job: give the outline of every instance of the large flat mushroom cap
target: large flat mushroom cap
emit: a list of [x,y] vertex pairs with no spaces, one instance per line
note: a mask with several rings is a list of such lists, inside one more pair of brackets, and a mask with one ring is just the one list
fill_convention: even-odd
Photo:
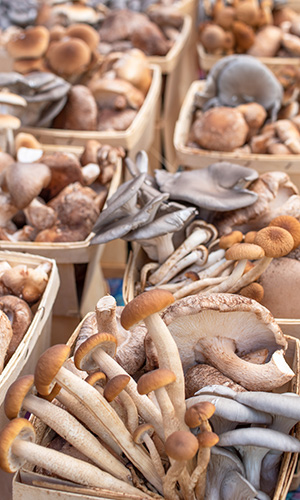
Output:
[[286,349],[287,343],[279,326],[268,309],[251,299],[233,294],[213,293],[207,296],[194,295],[183,298],[168,306],[162,314],[162,318],[168,327],[178,347],[184,370],[203,360],[201,350],[196,346],[201,337],[209,338],[215,336],[229,338],[235,342],[236,354],[240,356],[259,349],[267,348],[270,356],[279,349]]

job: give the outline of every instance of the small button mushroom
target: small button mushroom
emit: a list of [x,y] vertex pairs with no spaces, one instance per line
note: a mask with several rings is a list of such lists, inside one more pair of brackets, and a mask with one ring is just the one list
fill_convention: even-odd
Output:
[[56,42],[52,42],[47,51],[46,58],[52,70],[59,75],[64,75],[66,79],[79,75],[86,70],[91,60],[91,49],[82,39],[76,38],[68,38]]
[[[21,418],[16,418],[8,423],[1,433],[0,456],[0,465],[3,470],[10,473],[15,472],[21,468],[26,461],[44,468],[59,476],[79,484],[83,485],[109,489],[113,491],[121,491],[127,494],[137,495],[138,498],[144,498],[145,494],[140,495],[140,491],[134,487],[100,470],[99,468],[88,463],[59,452],[36,444],[34,427],[28,420]],[[147,495],[147,498],[152,498]]]

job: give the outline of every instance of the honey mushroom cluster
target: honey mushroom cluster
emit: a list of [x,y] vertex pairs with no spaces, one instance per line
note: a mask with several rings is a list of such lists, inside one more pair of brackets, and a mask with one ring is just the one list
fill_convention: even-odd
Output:
[[246,53],[256,57],[299,57],[300,53],[300,15],[289,6],[276,6],[272,0],[264,0],[260,2],[256,0],[235,1],[229,4],[222,0],[217,0],[212,7],[207,7],[209,20],[200,23],[198,29],[199,40],[208,54],[227,55],[235,53]]
[[[0,433],[0,466],[8,472],[16,471],[27,461],[38,467],[41,472],[67,479],[78,485],[99,488],[98,492],[117,492],[137,499],[156,498],[197,500],[231,493],[236,498],[254,498],[265,493],[264,475],[273,470],[273,482],[268,484],[269,490],[273,489],[278,475],[278,466],[284,451],[299,452],[299,440],[287,434],[299,419],[299,396],[288,394],[274,394],[266,392],[279,387],[295,376],[284,359],[286,341],[280,329],[268,311],[253,300],[228,294],[214,294],[205,301],[190,297],[186,304],[176,301],[170,292],[158,289],[140,295],[121,309],[120,326],[113,297],[107,296],[98,301],[95,312],[88,315],[81,325],[73,352],[68,345],[58,344],[48,349],[38,360],[34,374],[21,377],[10,386],[5,399],[5,413],[11,421]],[[182,349],[184,342],[188,342],[190,351],[192,337],[196,334],[199,343],[195,352],[215,355],[219,337],[211,338],[210,350],[201,337],[200,331],[207,331],[200,318],[204,319],[211,305],[215,315],[225,315],[221,323],[226,329],[223,340],[230,343],[231,320],[223,322],[228,316],[228,309],[241,314],[240,323],[246,325],[251,317],[256,333],[251,344],[247,341],[245,331],[241,333],[240,351],[247,351],[249,360],[239,358],[242,369],[233,368],[234,376],[239,377],[242,370],[245,374],[242,385],[252,380],[256,393],[232,382],[232,386],[208,384],[196,389],[197,395],[185,400],[185,376],[188,366],[195,363],[185,357],[186,348]],[[137,376],[137,367],[130,376],[117,360],[119,344],[125,329],[129,338],[139,335],[141,326],[134,326],[142,321],[157,350],[158,368]],[[35,443],[35,431],[32,423],[22,418],[25,411],[32,413],[69,443],[68,456],[50,445],[47,448]],[[196,323],[190,326],[183,336],[182,323],[189,315]],[[220,331],[215,320],[212,328],[217,335]],[[282,358],[275,369],[275,356]],[[257,374],[253,380],[247,369]],[[120,349],[129,349],[127,341]],[[275,370],[282,371],[281,376],[275,376]],[[261,357],[259,352],[264,350],[268,353]],[[136,341],[131,353],[137,351]],[[229,488],[228,475],[232,480]]]
[[89,235],[106,200],[109,184],[115,172],[117,163],[124,155],[123,149],[104,145],[97,141],[88,141],[80,159],[74,153],[54,152],[44,153],[42,147],[34,137],[29,134],[21,133],[16,136],[16,158],[4,152],[0,152],[1,186],[0,198],[1,206],[0,239],[8,241],[36,241],[41,242],[82,241]]
[[48,262],[41,264],[34,268],[29,267],[23,264],[12,266],[6,261],[1,261],[0,266],[0,311],[1,315],[0,344],[0,373],[2,372],[19,345],[27,331],[31,323],[34,316],[32,306],[37,304],[45,290],[48,282],[51,269],[51,264]]

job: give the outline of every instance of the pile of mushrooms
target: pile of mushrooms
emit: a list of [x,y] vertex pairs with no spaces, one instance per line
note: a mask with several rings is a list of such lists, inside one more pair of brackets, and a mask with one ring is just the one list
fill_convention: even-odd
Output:
[[22,264],[11,266],[8,261],[2,260],[0,263],[0,362],[0,374],[12,356],[26,333],[33,319],[33,309],[41,298],[47,285],[51,268],[51,263],[47,262],[39,265],[35,268]]
[[0,194],[1,206],[0,239],[10,241],[60,242],[83,240],[89,235],[106,200],[109,184],[114,174],[117,163],[124,155],[122,148],[114,148],[107,145],[103,145],[97,141],[88,141],[80,159],[74,153],[54,152],[44,153],[41,146],[35,138],[29,134],[20,133],[16,138],[16,159],[4,152],[0,152],[1,189]]
[[[242,499],[267,498],[277,481],[279,464],[284,451],[300,452],[299,439],[287,435],[299,418],[299,396],[295,394],[274,394],[268,392],[292,380],[295,375],[283,357],[288,343],[268,310],[251,299],[228,294],[212,294],[209,298],[191,297],[175,302],[171,292],[159,289],[141,294],[124,307],[118,308],[113,297],[107,296],[99,300],[95,309],[81,323],[74,347],[58,344],[45,351],[38,361],[33,375],[24,376],[14,382],[7,392],[4,407],[10,422],[0,433],[0,465],[6,472],[14,472],[28,462],[47,480],[47,475],[71,480],[64,490],[84,494],[82,487],[97,488],[98,494],[110,496],[122,493],[124,498],[136,499],[197,500],[216,497]],[[194,392],[185,401],[190,370],[202,367],[203,358],[214,366],[222,359],[221,346],[227,351],[228,359],[223,364],[237,381],[221,385],[211,382],[204,387],[196,384]],[[47,446],[35,443],[35,431],[31,422],[21,417],[28,411],[52,429],[54,438]],[[148,353],[143,344],[149,336],[157,356],[155,369],[144,364]],[[141,361],[127,371],[128,364],[137,354]],[[264,482],[271,471],[272,477],[266,488]],[[258,476],[263,459],[263,480]],[[288,418],[283,410],[290,408]],[[208,327],[209,335],[202,336]]]
[[39,4],[38,0],[2,0],[0,7],[0,30],[5,30],[12,26],[18,26],[23,27],[28,26],[34,24],[37,18],[39,9]]
[[[229,152],[235,152],[241,154],[300,154],[299,104],[298,99],[299,93],[298,89],[284,88],[280,82],[268,68],[258,60],[251,56],[238,55],[224,57],[214,65],[209,74],[203,90],[196,92],[194,99],[194,108],[193,120],[187,143],[188,146],[199,149]],[[280,80],[284,82],[284,72]]]
[[207,53],[219,55],[228,55],[234,53],[246,53],[258,57],[299,57],[300,53],[300,14],[287,5],[274,5],[273,1],[244,0],[228,4],[223,0],[217,0],[209,9],[209,19],[199,24],[198,30],[199,40]]

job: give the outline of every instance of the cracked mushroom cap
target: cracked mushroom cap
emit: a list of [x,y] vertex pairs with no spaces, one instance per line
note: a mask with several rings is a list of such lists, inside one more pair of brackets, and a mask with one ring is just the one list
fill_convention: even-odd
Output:
[[44,396],[48,396],[52,390],[55,384],[53,380],[60,369],[68,358],[70,354],[70,347],[64,344],[58,344],[51,347],[44,352],[40,357],[36,365],[34,377],[34,380],[36,388],[39,393]]
[[207,296],[197,295],[189,296],[179,300],[172,304],[162,313],[162,317],[175,340],[178,347],[184,370],[203,360],[201,350],[197,345],[201,337],[211,338],[215,336],[229,338],[234,341],[236,348],[236,354],[240,356],[259,349],[267,348],[270,356],[278,349],[286,349],[287,343],[280,328],[269,311],[264,307],[252,300],[238,295],[221,293],[213,293]]
[[91,60],[91,49],[81,38],[71,38],[69,39],[64,39],[60,41],[52,43],[48,49],[46,57],[53,71],[58,74],[64,74],[69,76],[82,73],[87,67]]
[[18,417],[21,410],[23,401],[26,396],[32,389],[34,385],[34,375],[26,375],[19,378],[14,383],[10,385],[9,389],[7,390],[4,402],[4,410],[6,415],[9,420],[11,420]]
[[97,362],[93,361],[93,352],[100,348],[104,350],[108,354],[113,357],[114,357],[116,353],[117,343],[117,339],[112,335],[108,333],[100,333],[91,336],[80,345],[76,351],[74,358],[74,363],[77,369],[87,371],[93,370],[98,368]]
[[16,162],[8,167],[6,171],[6,180],[7,188],[11,196],[12,201],[15,206],[20,209],[27,207],[32,200],[39,195],[43,188],[45,188],[49,184],[51,177],[51,172],[47,165],[40,163],[24,163]]
[[26,29],[14,34],[9,40],[6,45],[6,49],[12,58],[17,59],[39,58],[46,52],[49,42],[50,35],[48,29],[43,26],[35,26]]
[[20,439],[31,442],[35,442],[35,432],[32,424],[27,420],[23,418],[17,418],[8,423],[6,427],[1,431],[0,436],[0,468],[6,472],[10,473],[15,472],[21,468],[27,460],[17,456],[13,453],[12,448],[13,443],[16,439]]

